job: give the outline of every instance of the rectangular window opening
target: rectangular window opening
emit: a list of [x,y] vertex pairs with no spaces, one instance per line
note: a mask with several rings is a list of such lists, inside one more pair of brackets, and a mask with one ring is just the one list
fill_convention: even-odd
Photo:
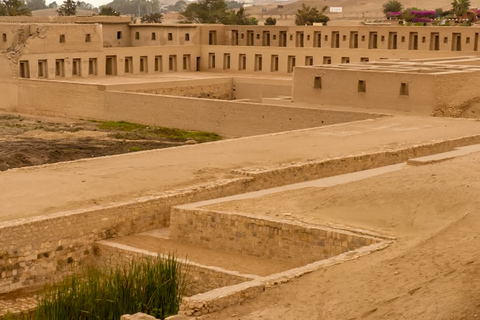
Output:
[[155,60],[154,71],[157,72],[162,72],[163,70],[162,56],[155,56]]
[[86,34],[85,37],[85,42],[91,42],[91,34]]
[[134,72],[133,71],[133,57],[125,57],[124,64],[124,73],[127,74]]
[[279,70],[279,56],[277,55],[272,55],[271,58],[271,72],[275,72]]
[[190,54],[187,54],[183,55],[183,70],[185,71],[189,71],[191,68],[191,58]]
[[117,37],[118,41],[120,39],[122,39],[122,32],[121,31],[117,31]]
[[224,55],[224,70],[229,70],[231,67],[231,58],[230,54],[226,53]]
[[65,75],[65,60],[63,59],[56,59],[55,64],[55,75],[58,77],[64,77]]
[[38,63],[38,78],[47,78],[48,76],[47,60],[39,60]]
[[409,96],[409,88],[408,83],[401,83],[400,91],[400,95],[405,96]]
[[63,34],[59,36],[59,42],[61,43],[65,43],[65,35]]
[[322,78],[320,77],[314,77],[314,88],[319,89],[323,88],[322,87]]
[[19,76],[22,78],[30,78],[29,61],[25,60],[24,61],[20,61],[19,64],[20,69],[19,70]]
[[81,76],[81,59],[72,59],[72,75],[75,76]]
[[146,56],[141,56],[140,59],[140,72],[145,73],[149,72],[148,71],[148,57]]
[[95,58],[89,58],[89,75],[97,75],[97,59]]
[[262,71],[263,67],[263,59],[261,54],[256,54],[255,57],[255,71]]
[[361,93],[365,93],[366,91],[366,81],[362,80],[359,80],[358,83],[358,87],[357,91]]

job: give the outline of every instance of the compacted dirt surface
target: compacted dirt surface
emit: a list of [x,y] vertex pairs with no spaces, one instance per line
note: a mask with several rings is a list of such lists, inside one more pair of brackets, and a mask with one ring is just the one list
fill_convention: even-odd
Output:
[[201,320],[228,319],[243,320],[378,319],[466,319],[480,319],[480,198],[480,152],[440,163],[416,167],[408,166],[401,170],[363,180],[326,188],[308,188],[268,195],[261,197],[215,204],[208,208],[224,211],[275,216],[313,224],[341,224],[360,227],[396,237],[396,241],[387,248],[364,257],[312,273],[282,286],[270,289],[253,299],[215,314],[203,316]]
[[63,118],[54,118],[4,113],[0,112],[0,171],[21,167],[75,160],[79,159],[127,153],[138,151],[171,147],[219,139],[216,135],[212,134],[200,136],[179,136],[177,131],[170,132],[165,128],[155,128],[122,122],[108,122],[75,120]]

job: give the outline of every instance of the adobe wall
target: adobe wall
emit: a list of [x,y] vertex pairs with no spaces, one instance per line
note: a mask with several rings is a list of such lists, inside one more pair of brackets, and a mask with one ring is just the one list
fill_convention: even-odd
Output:
[[[221,272],[213,268],[190,263],[188,263],[187,272],[187,287],[186,296],[191,296],[222,287],[235,285],[252,279],[247,278],[227,272]],[[95,257],[95,264],[97,267],[123,265],[129,265],[133,259],[137,261],[149,256],[157,257],[157,253],[149,252],[133,248],[124,248],[121,246],[114,246],[114,244],[101,242],[97,242],[98,249],[98,253]],[[183,262],[183,257],[175,257]]]
[[143,232],[168,226],[171,206],[203,200],[221,197],[242,192],[248,187],[249,178],[241,178],[222,181],[198,186],[187,189],[165,192],[155,197],[147,197],[124,203],[119,203],[86,209],[81,209],[18,220],[8,221],[0,223],[0,292],[6,292],[60,278],[72,271],[72,267],[80,266],[93,263],[98,250],[93,242],[101,240]]
[[214,132],[226,136],[247,136],[321,126],[357,120],[368,119],[379,116],[366,113],[360,113],[287,107],[229,101],[225,101],[134,93],[104,91],[106,86],[101,86],[73,83],[21,79],[19,87],[18,96],[18,107],[9,110],[19,112],[76,118],[103,120],[121,120],[153,125]]
[[0,55],[0,85],[1,91],[0,106],[0,110],[10,110],[14,108],[18,105],[18,81],[13,78],[17,71],[16,64],[4,55]]
[[251,215],[223,212],[201,209],[190,209],[179,207],[173,207],[170,219],[170,238],[181,242],[190,243],[212,249],[222,250],[236,254],[246,254],[279,261],[295,261],[299,266],[334,256],[367,245],[380,241],[367,236],[360,236],[346,231],[310,226],[295,222],[269,218],[267,219]]
[[479,72],[464,72],[466,73],[446,74],[441,76],[435,77],[435,88],[433,95],[435,105],[434,110],[434,115],[443,116],[457,116],[470,106],[470,103],[480,101],[480,92],[478,89],[478,84]]
[[235,90],[233,94],[235,99],[252,99],[275,98],[281,96],[291,96],[292,92],[292,80],[269,78],[261,78],[233,77],[233,87]]
[[79,24],[96,23],[108,24],[111,23],[130,23],[131,19],[130,16],[0,16],[0,22],[13,23],[21,23],[25,24],[30,23],[75,23]]
[[[22,54],[41,54],[44,58],[53,53],[92,52],[99,52],[103,50],[102,43],[102,39],[103,35],[102,26],[98,24],[87,24],[83,25],[69,24],[6,24],[4,23],[0,25],[2,36],[5,34],[6,41],[0,41],[0,50],[4,50],[8,49],[18,51]],[[89,35],[88,41],[85,37]]]
[[[435,105],[434,89],[435,85],[435,77],[427,74],[413,74],[397,72],[381,72],[357,70],[310,68],[305,67],[295,69],[293,89],[293,101],[301,103],[347,106],[363,109],[388,110],[406,112],[416,114],[431,115]],[[408,84],[409,96],[399,94],[402,82]],[[366,88],[366,92],[358,92],[359,81],[364,81]],[[314,84],[315,77],[321,77],[321,88],[316,88]]]
[[143,89],[127,90],[127,92],[145,93],[165,95],[188,97],[192,97],[209,99],[232,100],[233,98],[233,86],[232,81],[227,79],[227,81],[223,81],[220,83],[202,84],[194,85],[194,84],[186,86],[187,85],[162,87]]

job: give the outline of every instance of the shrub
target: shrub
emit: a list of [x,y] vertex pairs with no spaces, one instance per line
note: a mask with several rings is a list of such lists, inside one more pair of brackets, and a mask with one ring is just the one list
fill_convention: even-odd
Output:
[[57,284],[47,285],[39,295],[39,300],[36,315],[36,320],[84,320],[88,319],[117,320],[124,314],[140,312],[146,313],[156,317],[164,318],[171,315],[177,314],[182,297],[185,293],[187,268],[183,263],[179,263],[172,254],[165,258],[157,257],[158,258],[147,257],[138,261],[134,261],[128,265],[118,266],[107,270],[91,267],[81,274],[73,274]]

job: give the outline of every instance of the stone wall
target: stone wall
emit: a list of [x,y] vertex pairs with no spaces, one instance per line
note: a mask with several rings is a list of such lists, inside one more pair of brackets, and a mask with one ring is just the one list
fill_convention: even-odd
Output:
[[351,112],[292,107],[266,105],[257,103],[246,103],[231,101],[226,101],[136,93],[106,91],[106,86],[36,80],[22,80],[19,85],[18,96],[18,107],[7,111],[12,111],[55,116],[113,121],[121,120],[151,125],[179,128],[189,130],[197,130],[214,132],[224,136],[248,136],[322,126],[345,122],[375,118],[382,115],[359,112]]
[[138,89],[136,90],[127,90],[130,92],[145,93],[167,95],[176,96],[191,97],[211,99],[229,100],[233,100],[232,89],[233,89],[231,81],[227,82],[229,83],[199,85],[185,86],[177,85],[173,87],[161,88]]
[[183,242],[191,243],[212,249],[219,249],[238,254],[252,255],[268,259],[283,261],[295,261],[302,265],[334,256],[367,245],[378,242],[378,240],[368,236],[362,236],[344,231],[326,228],[314,227],[295,222],[276,219],[269,219],[246,215],[200,209],[190,209],[175,207],[172,210],[170,228],[171,232],[170,237],[175,240]]
[[58,279],[76,267],[91,263],[94,256],[94,242],[100,240],[137,233],[168,226],[171,206],[229,195],[242,192],[248,184],[249,179],[242,178],[208,184],[189,189],[166,192],[156,197],[147,197],[130,202],[107,206],[100,206],[88,209],[70,211],[0,223],[0,292],[7,292],[51,280]]
[[[184,262],[188,263],[187,272],[187,289],[186,296],[191,296],[206,292],[217,288],[234,285],[247,281],[252,279],[237,275],[230,272],[222,272],[216,268],[195,264],[179,259],[179,262]],[[100,266],[128,265],[133,260],[138,260],[150,256],[157,256],[157,253],[153,253],[147,251],[106,242],[97,242],[98,250],[98,254],[95,260],[96,266]]]

